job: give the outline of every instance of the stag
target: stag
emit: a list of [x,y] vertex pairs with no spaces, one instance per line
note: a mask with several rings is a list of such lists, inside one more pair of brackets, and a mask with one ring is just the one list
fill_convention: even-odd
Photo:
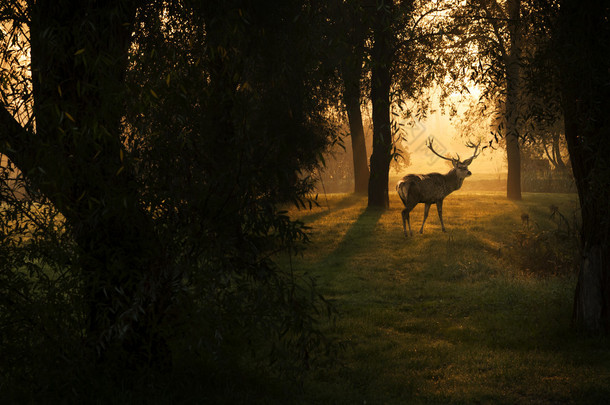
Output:
[[428,215],[430,206],[436,204],[443,233],[446,232],[442,216],[442,206],[444,198],[452,192],[459,189],[462,185],[464,179],[472,174],[468,168],[472,161],[486,148],[479,150],[480,142],[475,146],[471,141],[466,144],[469,148],[474,148],[474,154],[468,159],[461,161],[459,155],[455,158],[448,158],[437,153],[433,147],[433,140],[429,139],[426,146],[437,156],[452,163],[453,167],[447,174],[434,173],[424,174],[410,174],[402,178],[398,183],[396,187],[397,192],[405,207],[402,212],[403,229],[405,237],[408,237],[406,226],[407,223],[409,227],[409,235],[413,235],[410,224],[409,214],[414,207],[421,202],[425,204],[423,221],[419,233],[423,233],[424,225]]

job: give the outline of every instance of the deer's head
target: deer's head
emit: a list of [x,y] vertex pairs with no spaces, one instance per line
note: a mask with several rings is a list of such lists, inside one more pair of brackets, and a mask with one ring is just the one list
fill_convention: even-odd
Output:
[[482,151],[485,147],[480,150],[479,151],[480,143],[476,144],[469,142],[465,145],[470,148],[474,148],[474,154],[469,158],[462,161],[457,153],[457,158],[450,158],[443,156],[435,151],[433,148],[433,139],[431,138],[427,141],[427,146],[434,154],[443,159],[451,162],[458,178],[463,179],[473,174],[468,168],[468,167],[472,162]]

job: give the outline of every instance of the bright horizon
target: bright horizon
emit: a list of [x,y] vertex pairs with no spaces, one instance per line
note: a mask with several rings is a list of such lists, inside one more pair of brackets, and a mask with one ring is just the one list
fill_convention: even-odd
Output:
[[[464,145],[469,139],[459,135],[456,127],[456,123],[451,121],[449,116],[442,114],[438,109],[424,120],[418,121],[412,128],[406,128],[406,138],[410,156],[411,165],[404,170],[404,172],[420,173],[433,172],[445,172],[449,170],[448,164],[436,156],[426,147],[426,140],[431,137],[435,140],[435,150],[442,155],[449,154],[455,157],[457,152],[462,160],[472,156],[473,150]],[[471,163],[470,168],[473,174],[491,174],[506,173],[505,152],[502,148],[493,149],[487,148]],[[483,139],[482,146],[484,146],[487,139]],[[473,136],[472,141],[476,141]]]

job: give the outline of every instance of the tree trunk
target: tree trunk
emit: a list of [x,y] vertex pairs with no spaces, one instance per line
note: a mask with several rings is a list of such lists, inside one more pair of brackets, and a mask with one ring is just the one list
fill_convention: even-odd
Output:
[[362,61],[364,50],[363,44],[361,41],[354,49],[353,58],[344,62],[343,67],[344,97],[344,101],[346,106],[352,143],[352,148],[354,175],[354,189],[355,193],[366,194],[368,188],[369,176],[369,170],[367,160],[367,156],[360,102],[361,91],[360,84],[362,66]]
[[366,25],[364,21],[364,12],[357,2],[346,4],[340,9],[345,19],[344,29],[346,33],[346,54],[342,64],[342,75],[344,87],[343,97],[346,108],[352,144],[352,150],[354,177],[354,192],[360,194],[366,194],[369,180],[369,171],[361,108],[361,90],[362,66],[365,49],[364,44],[366,32]]
[[391,77],[390,69],[392,60],[392,33],[390,19],[393,3],[389,2],[389,8],[379,7],[374,18],[374,43],[371,58],[372,67],[371,82],[371,94],[373,121],[373,150],[370,161],[370,175],[368,191],[368,207],[389,208],[389,194],[388,190],[389,172],[392,150],[392,136],[390,116],[390,99]]
[[[507,134],[506,137],[507,161],[507,198],[513,200],[519,200],[522,198],[521,193],[521,161],[519,143],[517,136]],[[510,126],[507,124],[507,131]]]
[[519,143],[519,130],[518,126],[519,110],[520,70],[519,64],[521,35],[520,30],[520,0],[509,0],[507,5],[509,17],[510,48],[506,63],[506,145],[508,170],[507,177],[507,198],[513,200],[521,200],[521,161]]
[[125,90],[124,81],[137,1],[123,2],[119,5],[103,7],[94,2],[93,1],[37,2],[31,6],[32,23],[30,27],[34,108],[37,133],[33,136],[23,129],[15,144],[23,146],[6,152],[38,189],[65,217],[76,243],[85,302],[88,306],[86,333],[92,349],[99,355],[98,360],[112,360],[127,368],[140,367],[146,363],[169,363],[169,353],[151,320],[160,319],[165,299],[162,265],[165,261],[161,242],[155,238],[151,217],[140,204],[136,181],[121,143],[121,121],[124,115],[124,106],[118,101]]
[[[610,332],[610,252],[608,244],[610,237],[610,222],[608,218],[608,201],[610,201],[610,178],[608,156],[610,152],[610,135],[608,117],[604,117],[610,106],[608,99],[602,100],[577,90],[578,83],[564,84],[564,105],[566,129],[566,136],[574,176],[578,191],[582,218],[579,275],[575,293],[572,319],[574,327],[586,333],[595,334]],[[583,122],[584,111],[592,111],[585,106],[594,100],[605,105],[603,112],[599,112],[598,121]]]
[[580,272],[574,300],[573,323],[576,328],[587,333],[608,333],[610,329],[610,251],[608,244],[610,237],[610,220],[608,215],[610,196],[610,107],[610,89],[607,84],[610,67],[610,26],[607,6],[604,1],[579,2],[575,0],[566,0],[561,4],[560,19],[555,33],[558,46],[558,64],[560,68],[566,137],[574,176],[578,191],[582,215]]
[[608,291],[602,286],[607,283],[603,280],[608,277],[606,269],[608,263],[605,259],[609,256],[599,244],[593,246],[584,248],[580,264],[580,270],[574,299],[573,318],[573,323],[577,328],[588,332],[597,333],[603,331],[607,332],[610,325],[608,317]]
[[553,129],[552,137],[553,143],[553,153],[555,168],[562,173],[565,173],[567,169],[566,165],[562,158],[560,146],[560,138],[561,134],[559,130]]
[[561,155],[560,142],[560,132],[553,128],[550,133],[550,145],[548,144],[546,139],[542,137],[542,141],[545,154],[554,169],[561,173],[565,173],[567,169],[566,165]]

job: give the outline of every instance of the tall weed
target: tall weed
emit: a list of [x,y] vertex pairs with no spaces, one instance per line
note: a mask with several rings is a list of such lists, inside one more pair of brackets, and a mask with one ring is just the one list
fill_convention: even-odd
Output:
[[522,223],[521,229],[513,231],[508,247],[508,259],[512,262],[518,264],[522,271],[539,275],[569,275],[574,273],[577,268],[578,249],[579,245],[577,211],[573,212],[571,220],[567,218],[556,205],[550,204],[549,209],[549,218],[555,226],[546,227],[536,222],[530,223],[528,212],[521,215]]

